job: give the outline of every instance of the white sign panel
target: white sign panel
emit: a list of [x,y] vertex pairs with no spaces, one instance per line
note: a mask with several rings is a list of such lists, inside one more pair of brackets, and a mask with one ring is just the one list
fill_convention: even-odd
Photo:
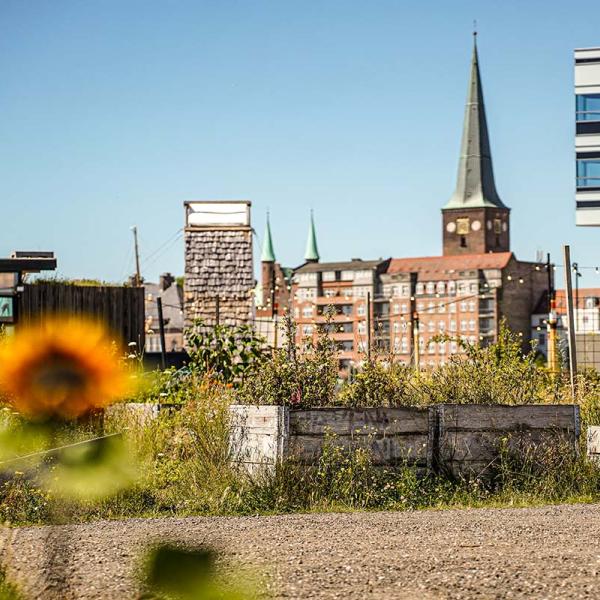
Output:
[[205,227],[220,226],[250,226],[250,203],[247,201],[216,201],[212,202],[198,201],[198,202],[187,202],[187,226]]

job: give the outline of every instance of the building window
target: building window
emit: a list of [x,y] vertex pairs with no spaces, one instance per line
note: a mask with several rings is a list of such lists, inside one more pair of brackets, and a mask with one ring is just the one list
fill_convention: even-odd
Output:
[[393,313],[395,314],[399,314],[400,312],[400,305],[396,304],[394,304],[393,307]]
[[300,308],[296,307],[294,309],[294,318],[297,319],[299,318],[299,309]]
[[416,288],[416,293],[417,295],[421,295],[425,292],[424,291],[425,288],[423,283],[417,283]]
[[444,321],[440,321],[438,324],[438,328],[441,333],[445,332],[445,323]]
[[449,330],[454,333],[457,329],[457,325],[456,320],[450,320],[449,326]]
[[425,307],[425,306],[423,302],[417,302],[416,307],[417,308],[417,312],[423,312]]
[[577,158],[577,188],[593,188],[600,187],[600,158]]
[[313,316],[313,307],[311,306],[307,306],[302,308],[302,316],[305,318],[309,318]]
[[442,281],[441,281],[437,283],[436,288],[436,292],[440,294],[444,294],[445,292],[445,283]]
[[410,296],[410,286],[407,284],[402,284],[401,286],[401,290],[400,292],[401,296],[406,297]]
[[428,345],[428,350],[429,354],[435,354],[436,346],[435,342],[430,341]]
[[408,351],[408,341],[406,337],[402,337],[401,342],[401,352],[403,353],[407,353]]
[[471,319],[470,321],[469,319],[469,330],[471,331],[475,331],[475,320]]
[[430,313],[434,313],[435,311],[435,303],[433,302],[429,302],[428,307],[428,312]]
[[364,321],[359,321],[358,324],[358,333],[361,334],[365,334],[366,332],[366,322]]
[[585,94],[576,96],[576,121],[600,121],[600,94]]
[[428,324],[428,331],[432,333],[435,332],[435,323],[434,321],[430,321]]
[[433,282],[429,282],[426,287],[427,291],[427,294],[433,294],[435,291],[435,285]]
[[336,272],[334,271],[324,271],[322,274],[322,280],[325,281],[329,282],[337,280],[336,279]]
[[456,290],[456,283],[455,281],[451,281],[449,282],[448,283],[448,294],[455,294]]
[[468,304],[468,308],[469,312],[474,312],[475,310],[475,301],[471,300]]
[[401,313],[403,314],[407,314],[408,310],[407,304],[405,303],[404,302],[401,306]]
[[465,301],[461,301],[463,302],[460,302],[460,311],[462,312],[466,312],[467,310],[467,303]]
[[398,333],[400,330],[400,323],[396,322],[394,322],[393,325],[393,331],[394,333]]
[[450,353],[453,354],[457,352],[458,348],[457,342],[455,341],[451,341],[450,344]]
[[359,304],[357,308],[357,314],[361,316],[365,315],[366,313],[365,305],[363,304]]
[[302,328],[302,332],[304,336],[308,336],[312,335],[313,330],[312,325],[304,325]]
[[456,302],[453,302],[449,304],[449,312],[452,313],[456,313],[457,311],[457,307]]
[[465,320],[461,320],[460,323],[460,330],[463,331],[467,331],[467,321]]
[[438,306],[438,312],[441,313],[445,313],[446,309],[446,304],[444,303],[440,303]]

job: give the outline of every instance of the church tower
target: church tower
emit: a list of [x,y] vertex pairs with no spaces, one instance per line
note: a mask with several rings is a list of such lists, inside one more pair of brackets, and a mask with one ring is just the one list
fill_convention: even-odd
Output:
[[442,209],[443,227],[443,255],[478,254],[492,252],[506,252],[510,250],[510,226],[509,219],[510,209],[504,205],[496,190],[478,58],[475,33],[469,86],[466,105],[456,188],[450,200]]
[[318,250],[316,234],[313,211],[311,209],[309,229],[305,253],[304,259],[306,263],[319,263],[320,257]]

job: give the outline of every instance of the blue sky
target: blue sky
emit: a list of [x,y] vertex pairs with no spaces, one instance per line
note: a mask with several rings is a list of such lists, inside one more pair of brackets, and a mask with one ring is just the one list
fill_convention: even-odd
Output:
[[[302,262],[310,208],[314,208],[322,260],[441,254],[441,208],[454,189],[469,66],[473,18],[478,22],[480,59],[498,191],[512,211],[512,247],[519,258],[533,260],[537,250],[550,251],[558,260],[562,242],[572,244],[573,259],[586,266],[600,266],[600,229],[574,227],[573,102],[573,48],[600,45],[600,3],[580,0],[575,7],[567,1],[304,1],[138,1],[2,0],[0,7],[0,197],[2,212],[0,257],[15,249],[51,249],[57,253],[61,276],[121,280],[134,269],[130,225],[139,226],[143,275],[152,281],[161,271],[183,271],[183,244],[176,234],[183,224],[183,201],[195,199],[252,199],[258,261],[266,210],[270,207],[276,258],[290,267]],[[600,278],[590,268],[582,283],[600,286]]]

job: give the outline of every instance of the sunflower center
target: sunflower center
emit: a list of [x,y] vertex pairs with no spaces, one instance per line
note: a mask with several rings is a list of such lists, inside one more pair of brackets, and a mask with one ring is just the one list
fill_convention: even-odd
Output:
[[59,354],[54,354],[47,357],[43,364],[39,364],[36,369],[32,369],[31,379],[31,383],[34,387],[44,389],[49,393],[56,392],[68,392],[77,391],[83,389],[86,384],[86,374],[80,365],[71,357]]

